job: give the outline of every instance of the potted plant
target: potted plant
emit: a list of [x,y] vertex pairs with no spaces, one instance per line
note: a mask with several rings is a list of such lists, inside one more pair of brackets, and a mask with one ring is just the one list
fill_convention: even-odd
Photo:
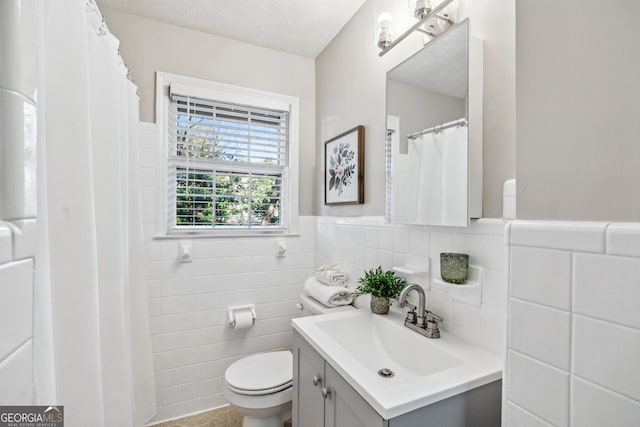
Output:
[[394,271],[384,271],[379,267],[365,272],[364,277],[361,277],[358,281],[359,284],[355,291],[354,296],[366,294],[371,294],[371,312],[378,314],[385,314],[389,311],[390,299],[398,297],[406,284],[405,280],[395,275]]

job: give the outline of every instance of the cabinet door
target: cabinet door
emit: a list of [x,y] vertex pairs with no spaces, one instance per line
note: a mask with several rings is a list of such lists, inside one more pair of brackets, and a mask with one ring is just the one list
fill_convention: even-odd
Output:
[[389,424],[381,418],[378,414],[328,363],[325,363],[326,389],[328,392],[325,399],[325,427],[385,427]]
[[312,348],[294,331],[293,350],[294,360],[293,383],[293,416],[292,414],[293,427],[324,427],[324,400],[320,391],[324,386],[324,359]]

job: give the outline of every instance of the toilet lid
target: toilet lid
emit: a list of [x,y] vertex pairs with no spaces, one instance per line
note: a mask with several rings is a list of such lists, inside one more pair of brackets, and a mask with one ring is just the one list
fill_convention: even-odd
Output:
[[284,389],[290,386],[292,382],[293,370],[293,362],[292,353],[288,351],[276,351],[278,352],[259,353],[245,357],[235,362],[228,367],[225,373],[225,380],[229,388],[237,392],[247,394],[266,394],[276,392]]

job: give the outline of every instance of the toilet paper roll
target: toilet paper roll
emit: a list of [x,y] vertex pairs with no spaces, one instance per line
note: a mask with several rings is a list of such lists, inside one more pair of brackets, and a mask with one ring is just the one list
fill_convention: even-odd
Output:
[[234,330],[242,330],[250,328],[253,324],[254,319],[251,311],[239,311],[234,313]]

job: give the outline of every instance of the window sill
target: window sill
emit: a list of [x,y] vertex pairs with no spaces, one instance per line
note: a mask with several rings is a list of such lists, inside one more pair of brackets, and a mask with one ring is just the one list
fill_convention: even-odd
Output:
[[174,240],[197,239],[242,238],[253,238],[296,237],[300,237],[299,233],[288,232],[282,231],[284,232],[278,232],[258,233],[254,232],[250,233],[241,233],[229,234],[231,233],[217,234],[213,233],[209,234],[174,234],[168,235],[164,234],[154,235],[151,240]]

